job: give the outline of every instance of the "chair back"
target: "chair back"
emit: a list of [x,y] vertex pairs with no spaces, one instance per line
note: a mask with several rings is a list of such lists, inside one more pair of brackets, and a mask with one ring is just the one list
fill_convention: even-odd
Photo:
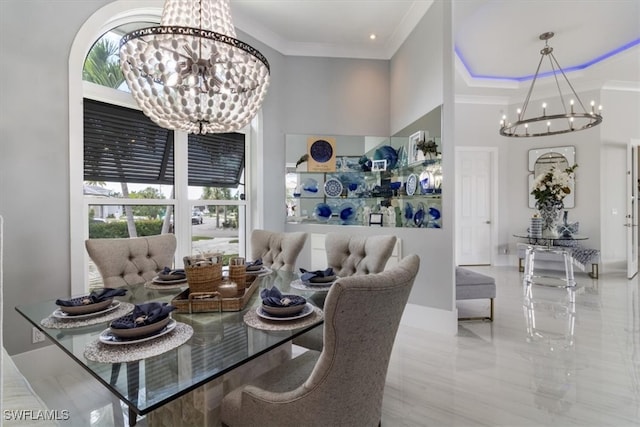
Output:
[[162,269],[173,265],[177,242],[174,234],[164,234],[160,235],[134,238],[89,239],[84,242],[90,258],[94,261],[102,277],[104,287],[120,287],[130,285],[142,284],[153,279]]
[[251,232],[251,246],[252,260],[262,259],[264,265],[273,269],[279,269],[285,271],[294,271],[297,258],[304,246],[308,236],[308,233],[300,232],[282,233],[256,229]]
[[344,277],[356,274],[369,274],[378,273],[383,271],[389,258],[391,257],[397,238],[392,235],[364,236],[351,236],[345,233],[331,232],[326,235],[325,246],[328,266],[332,268],[339,277]]
[[324,305],[324,347],[312,372],[302,387],[309,393],[304,397],[314,402],[306,402],[306,407],[325,408],[319,411],[324,425],[377,425],[380,420],[384,387],[391,352],[402,315],[419,268],[419,257],[414,254],[405,258],[396,266],[382,273],[370,275],[355,275],[339,279],[330,289]]

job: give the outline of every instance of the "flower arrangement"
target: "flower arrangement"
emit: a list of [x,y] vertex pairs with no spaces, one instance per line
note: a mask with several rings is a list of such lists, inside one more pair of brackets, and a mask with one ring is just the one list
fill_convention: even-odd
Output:
[[560,205],[564,198],[571,193],[571,189],[570,185],[574,178],[574,171],[579,165],[576,164],[563,170],[559,170],[553,167],[547,172],[539,175],[534,179],[533,186],[531,193],[535,198],[537,207],[545,205],[553,204]]

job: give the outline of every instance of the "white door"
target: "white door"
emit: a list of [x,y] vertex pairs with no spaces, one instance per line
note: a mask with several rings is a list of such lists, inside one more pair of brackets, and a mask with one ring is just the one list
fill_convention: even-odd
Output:
[[627,274],[629,279],[633,278],[638,272],[638,208],[637,204],[638,196],[638,147],[639,141],[633,140],[628,144],[627,151],[627,205],[625,223],[627,230]]
[[493,194],[494,150],[485,149],[458,148],[456,152],[456,261],[457,265],[490,265],[492,261],[491,249],[493,245],[493,220],[492,216]]

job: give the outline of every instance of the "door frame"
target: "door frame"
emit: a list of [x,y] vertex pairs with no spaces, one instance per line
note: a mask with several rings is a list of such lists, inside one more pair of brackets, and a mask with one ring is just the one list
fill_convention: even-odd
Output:
[[[490,167],[491,179],[491,210],[490,219],[491,223],[490,240],[491,238],[490,246],[491,250],[489,255],[490,265],[495,265],[498,254],[498,234],[499,226],[497,213],[499,204],[498,201],[498,179],[499,151],[498,147],[486,146],[455,146],[455,187],[455,206],[461,206],[460,198],[462,193],[461,190],[462,180],[460,175],[461,171],[457,166],[458,154],[461,152],[485,152],[489,153],[491,161]],[[459,232],[458,227],[460,222],[458,209],[454,209],[455,213],[455,221],[456,225],[454,246],[455,248],[455,264],[459,265],[458,238]]]
[[637,275],[638,271],[638,218],[639,214],[638,209],[638,168],[639,158],[638,160],[640,140],[636,139],[631,139],[627,146],[627,178],[625,224],[628,229],[626,237],[627,271],[627,278],[631,279]]

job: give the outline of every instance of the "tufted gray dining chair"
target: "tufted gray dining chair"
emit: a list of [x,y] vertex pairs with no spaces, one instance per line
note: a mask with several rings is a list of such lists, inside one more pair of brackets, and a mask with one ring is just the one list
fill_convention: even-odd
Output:
[[[383,271],[389,258],[392,254],[397,238],[392,235],[366,236],[356,236],[335,232],[331,232],[326,235],[325,242],[325,248],[328,266],[332,268],[338,277],[378,273]],[[306,348],[320,351],[323,345],[322,328],[318,327],[294,339],[292,343]]]
[[174,234],[164,234],[160,235],[132,238],[89,239],[84,242],[89,256],[95,263],[102,277],[104,286],[114,288],[130,285],[142,284],[153,279],[164,267],[169,267],[173,265],[177,243]]
[[328,292],[324,309],[324,349],[320,352],[310,350],[264,374],[253,381],[230,392],[223,400],[221,406],[221,421],[228,426],[297,426],[376,426],[380,423],[383,394],[390,355],[404,308],[419,268],[419,257],[411,254],[393,268],[378,274],[355,275],[339,279]]
[[365,274],[378,273],[384,270],[385,266],[393,251],[397,238],[392,235],[362,236],[355,236],[337,232],[331,232],[326,234],[325,243],[325,248],[328,267],[332,268],[337,276],[342,277],[350,276],[356,274]]
[[257,229],[252,231],[251,236],[251,248],[252,260],[262,259],[264,265],[273,269],[280,269],[284,271],[293,271],[295,268],[295,263],[307,240],[308,234],[303,232],[297,232],[283,233]]

